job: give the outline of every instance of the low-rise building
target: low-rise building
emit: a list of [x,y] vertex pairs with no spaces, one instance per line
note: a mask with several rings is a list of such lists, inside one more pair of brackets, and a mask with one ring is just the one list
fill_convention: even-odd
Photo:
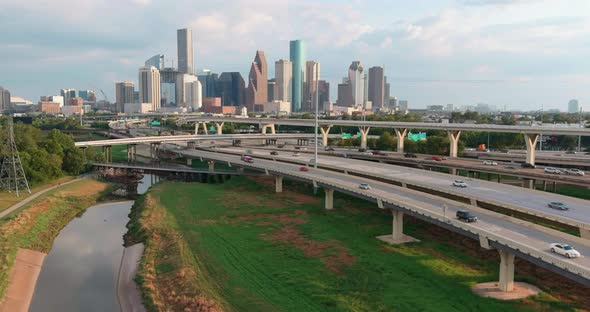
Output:
[[52,115],[56,115],[61,113],[60,104],[60,103],[51,102],[45,101],[41,101],[43,102],[39,102],[38,107],[39,112],[40,112]]
[[127,114],[138,114],[151,112],[154,106],[150,103],[125,103],[124,106],[124,113]]

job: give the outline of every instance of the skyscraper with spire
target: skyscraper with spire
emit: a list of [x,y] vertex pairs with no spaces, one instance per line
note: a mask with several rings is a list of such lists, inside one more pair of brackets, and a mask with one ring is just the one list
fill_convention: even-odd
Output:
[[257,111],[257,106],[262,106],[268,102],[268,80],[267,63],[264,52],[262,50],[258,50],[252,63],[249,75],[249,84],[246,90],[246,106],[249,112]]

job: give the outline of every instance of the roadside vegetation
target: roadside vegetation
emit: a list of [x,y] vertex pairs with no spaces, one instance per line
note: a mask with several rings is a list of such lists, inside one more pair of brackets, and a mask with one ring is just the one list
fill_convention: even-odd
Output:
[[50,250],[54,239],[62,228],[66,225],[75,217],[94,204],[111,191],[112,187],[108,184],[91,179],[85,179],[51,191],[39,197],[21,209],[0,220],[0,299],[4,296],[8,286],[10,272],[14,264],[17,251],[20,248],[30,249],[46,253]]
[[335,198],[335,211],[324,211],[321,191],[315,195],[308,186],[286,182],[283,194],[274,194],[273,179],[234,177],[223,185],[195,184],[165,182],[153,187],[133,208],[129,227],[132,234],[129,243],[145,241],[146,248],[138,279],[150,310],[218,311],[475,311],[570,311],[590,305],[589,290],[522,261],[517,262],[517,279],[536,284],[547,292],[529,299],[506,302],[478,297],[469,288],[476,283],[497,280],[499,263],[497,252],[480,250],[477,242],[408,217],[405,232],[419,239],[421,243],[391,246],[374,239],[391,231],[391,215],[375,208],[372,204],[340,194]]

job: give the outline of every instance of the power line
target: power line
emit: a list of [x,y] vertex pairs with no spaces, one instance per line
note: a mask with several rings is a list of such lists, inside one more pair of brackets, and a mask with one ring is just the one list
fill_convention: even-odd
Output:
[[7,135],[6,140],[7,152],[4,156],[0,173],[0,188],[3,188],[9,192],[15,191],[17,197],[19,197],[19,190],[25,190],[29,193],[31,193],[28,183],[14,139],[14,128],[12,120],[9,118],[7,122]]

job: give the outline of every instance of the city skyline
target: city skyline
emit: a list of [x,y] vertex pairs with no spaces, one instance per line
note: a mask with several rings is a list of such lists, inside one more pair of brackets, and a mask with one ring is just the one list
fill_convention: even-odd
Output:
[[[166,55],[166,66],[177,65],[175,28],[192,27],[196,69],[210,68],[215,72],[239,72],[246,78],[251,62],[251,53],[258,49],[265,50],[269,63],[269,71],[274,73],[274,61],[289,58],[288,41],[300,38],[306,41],[306,55],[322,64],[322,78],[331,84],[332,101],[335,101],[336,87],[341,81],[343,70],[355,59],[368,67],[383,66],[391,86],[391,96],[409,100],[412,107],[425,107],[429,105],[473,105],[480,102],[513,109],[532,110],[541,106],[558,108],[565,112],[570,99],[577,98],[583,108],[590,99],[590,65],[587,59],[590,18],[590,4],[583,1],[570,1],[566,4],[547,1],[434,1],[427,4],[406,5],[401,1],[361,3],[354,1],[345,1],[341,4],[282,1],[258,1],[242,14],[247,2],[234,0],[223,8],[214,3],[202,4],[198,13],[189,13],[190,7],[173,19],[163,3],[156,1],[134,1],[123,4],[118,14],[139,14],[158,10],[162,12],[162,24],[137,17],[138,22],[114,20],[109,27],[84,22],[82,16],[64,18],[46,27],[34,27],[37,10],[46,10],[41,21],[58,17],[67,12],[62,7],[73,4],[66,1],[55,3],[52,7],[40,6],[34,1],[27,4],[10,1],[2,5],[16,14],[2,16],[4,20],[15,26],[1,30],[0,57],[4,74],[0,78],[0,84],[14,95],[35,101],[40,95],[53,94],[63,88],[104,90],[114,99],[114,81],[136,81],[136,71],[150,55],[162,54]],[[135,22],[145,26],[137,32],[121,32],[120,28],[136,27]],[[78,6],[101,7],[98,2],[91,0]],[[393,19],[378,11],[397,13]],[[236,20],[236,25],[231,27],[230,20]],[[248,17],[247,12],[260,12]],[[39,79],[31,79],[31,75],[39,75]]]

